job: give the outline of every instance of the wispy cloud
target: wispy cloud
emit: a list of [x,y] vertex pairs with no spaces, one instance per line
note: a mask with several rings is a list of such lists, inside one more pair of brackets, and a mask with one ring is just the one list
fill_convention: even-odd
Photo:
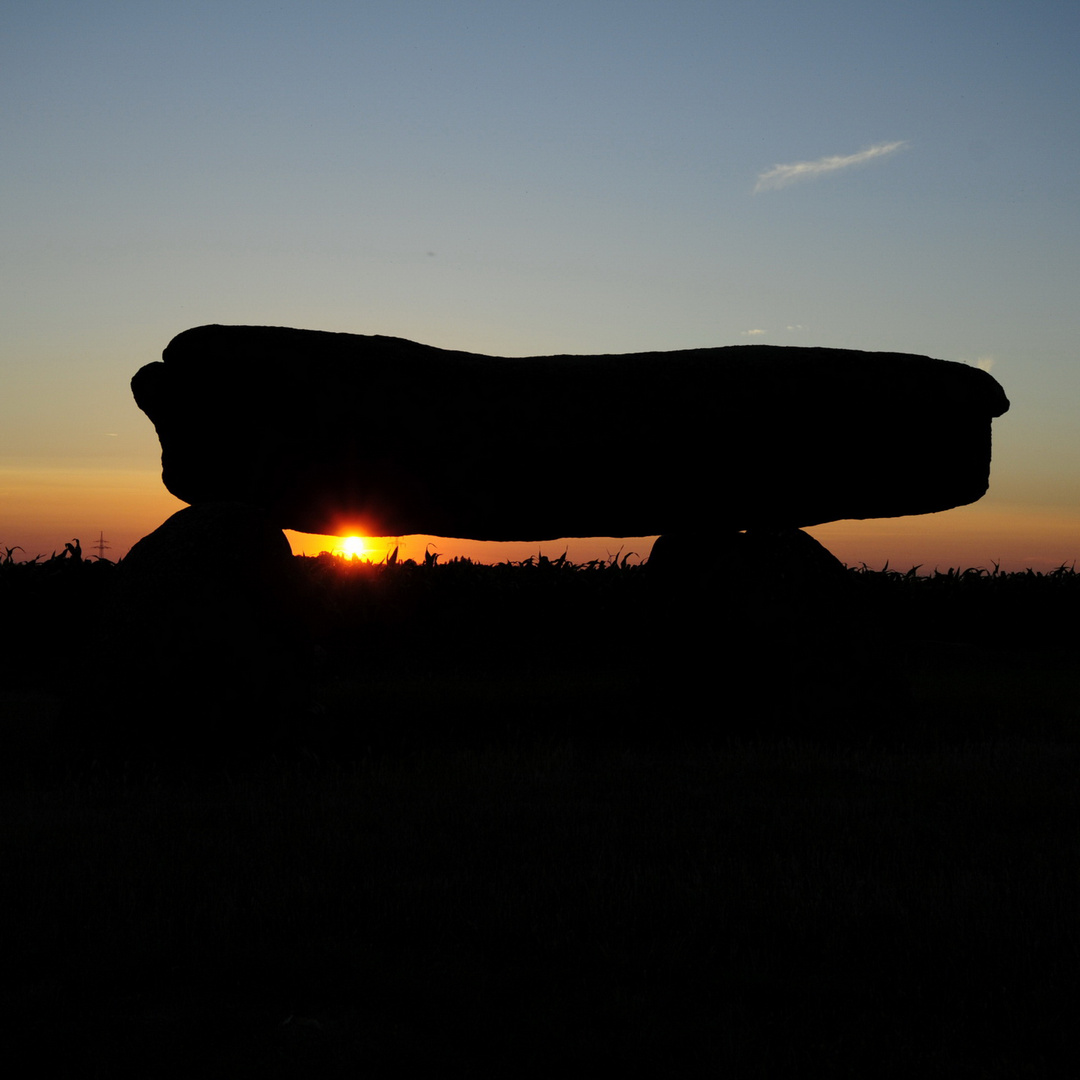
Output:
[[766,329],[756,328],[755,329],[745,330],[740,332],[742,336],[758,336],[767,333]]
[[881,143],[854,154],[830,156],[811,161],[777,165],[759,175],[753,193],[782,188],[799,181],[813,179],[823,175],[863,164],[874,159],[890,155],[908,145],[906,139],[889,143]]

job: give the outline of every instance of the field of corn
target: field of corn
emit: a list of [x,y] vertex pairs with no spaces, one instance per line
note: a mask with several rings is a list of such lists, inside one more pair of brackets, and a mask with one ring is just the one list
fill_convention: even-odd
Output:
[[[296,558],[309,618],[295,642],[302,693],[259,702],[255,713],[223,689],[136,696],[122,718],[100,691],[130,673],[101,631],[120,567],[66,551],[54,558],[0,562],[0,606],[7,631],[0,687],[5,759],[0,770],[5,1039],[82,1076],[319,1076],[462,1072],[543,1076],[615,1068],[748,1076],[1055,1076],[1072,1050],[1080,921],[1080,574],[1003,573],[992,567],[929,573],[848,569],[840,583],[806,584],[777,564],[749,580],[709,555],[662,582],[633,556],[580,566],[541,557],[515,565]],[[196,733],[179,763],[161,759],[172,743],[138,738],[136,728],[178,723]]]

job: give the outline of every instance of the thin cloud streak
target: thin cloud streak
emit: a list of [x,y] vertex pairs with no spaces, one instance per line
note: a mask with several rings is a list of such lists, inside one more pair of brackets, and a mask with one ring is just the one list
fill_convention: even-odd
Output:
[[767,190],[775,190],[803,180],[813,179],[825,174],[860,165],[873,159],[890,155],[908,145],[906,139],[889,143],[877,144],[867,149],[854,154],[829,156],[812,161],[778,165],[767,171],[760,174],[753,190],[754,194]]

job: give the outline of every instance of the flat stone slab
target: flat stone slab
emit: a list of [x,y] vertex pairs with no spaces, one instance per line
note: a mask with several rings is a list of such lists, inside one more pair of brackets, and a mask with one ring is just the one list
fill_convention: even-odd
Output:
[[534,540],[808,526],[833,520],[899,516],[939,511],[978,500],[988,486],[991,421],[1010,407],[1002,388],[987,372],[962,364],[908,354],[754,345],[633,354],[507,358],[440,349],[397,338],[270,327],[212,326],[185,330],[131,380],[135,400],[155,424],[162,446],[163,482],[187,503],[240,502],[262,507],[280,528],[337,535],[393,536],[418,533],[484,540]]

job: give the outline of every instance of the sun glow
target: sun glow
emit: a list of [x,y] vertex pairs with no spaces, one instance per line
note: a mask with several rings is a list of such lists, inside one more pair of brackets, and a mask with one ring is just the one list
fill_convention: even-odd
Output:
[[365,538],[358,536],[350,536],[343,539],[341,545],[341,549],[344,556],[348,558],[357,557],[362,557],[370,552]]

